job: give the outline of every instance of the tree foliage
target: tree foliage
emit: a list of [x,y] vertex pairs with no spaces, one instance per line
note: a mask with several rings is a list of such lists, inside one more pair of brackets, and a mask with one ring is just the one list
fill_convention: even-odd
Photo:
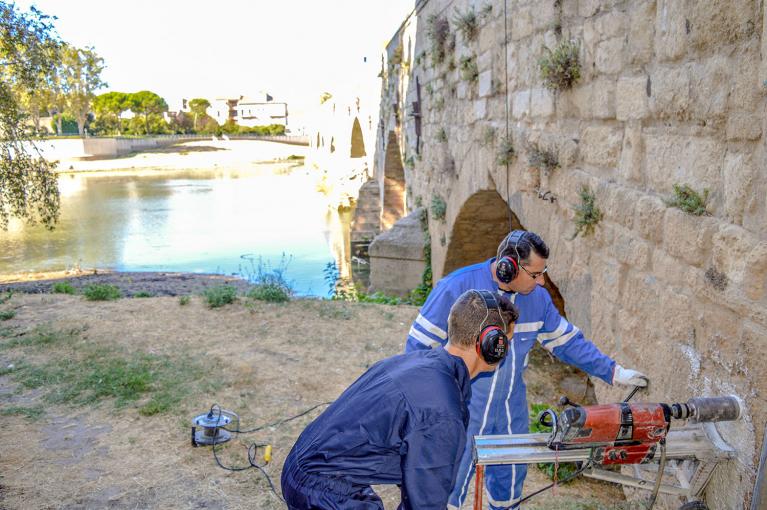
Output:
[[61,76],[61,81],[67,109],[77,121],[78,131],[81,137],[84,133],[84,129],[88,114],[91,108],[91,103],[95,96],[95,91],[108,85],[100,79],[104,66],[104,60],[96,54],[93,48],[80,49],[68,45],[64,45],[61,52],[62,58],[62,64],[60,68]]
[[93,109],[97,116],[97,120],[104,131],[114,131],[120,134],[120,114],[131,107],[128,101],[128,94],[121,92],[113,91],[98,95],[93,100]]
[[40,220],[47,228],[53,228],[59,213],[59,195],[56,176],[53,171],[54,163],[46,161],[41,155],[25,126],[28,116],[23,110],[19,91],[33,91],[39,88],[50,87],[55,79],[53,72],[59,59],[60,42],[54,31],[50,18],[33,7],[28,13],[19,12],[13,4],[0,1],[0,228],[6,230],[11,217],[26,219],[30,224]]
[[161,114],[168,110],[168,106],[164,99],[155,93],[150,91],[144,90],[129,95],[129,100],[130,108],[135,114],[144,116],[145,126],[145,133],[151,133],[150,129],[149,118],[151,114]]

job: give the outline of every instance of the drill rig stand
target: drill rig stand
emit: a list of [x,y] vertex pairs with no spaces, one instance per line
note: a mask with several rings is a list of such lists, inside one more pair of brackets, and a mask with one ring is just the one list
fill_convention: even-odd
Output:
[[[700,498],[717,464],[735,456],[735,451],[723,440],[713,424],[718,421],[733,421],[741,418],[742,406],[737,396],[707,398],[693,398],[682,404],[628,403],[588,406],[573,406],[558,414],[551,410],[544,412],[540,418],[542,424],[553,427],[551,433],[474,436],[474,458],[477,471],[477,485],[475,509],[481,509],[483,488],[482,479],[485,465],[584,462],[580,475],[661,493],[681,496],[691,502]],[[633,473],[629,475],[601,468],[609,465],[631,465]],[[671,420],[688,420],[683,427],[671,429]],[[664,483],[663,475],[674,480]]]

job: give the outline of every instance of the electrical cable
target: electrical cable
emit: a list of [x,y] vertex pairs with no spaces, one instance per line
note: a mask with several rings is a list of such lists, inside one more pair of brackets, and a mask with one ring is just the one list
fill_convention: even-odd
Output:
[[651,510],[655,503],[658,495],[662,480],[666,462],[666,442],[665,438],[660,441],[661,455],[661,459],[660,457],[658,472],[653,490],[653,491],[649,500],[647,510]]
[[594,464],[590,458],[583,466],[574,473],[562,479],[557,482],[554,482],[526,496],[518,501],[515,505],[520,505],[524,502],[537,495],[545,491],[550,489],[558,484],[562,484],[566,483],[580,475],[587,469],[591,467]]
[[[261,447],[268,447],[268,444],[252,443],[247,449],[248,466],[227,466],[223,464],[218,456],[216,448],[218,435],[218,429],[222,429],[232,433],[240,434],[256,432],[265,428],[269,428],[274,427],[301,417],[322,406],[332,404],[333,401],[318,404],[296,415],[250,429],[244,430],[240,430],[240,419],[238,414],[221,408],[217,403],[212,404],[209,413],[212,417],[215,409],[217,411],[212,444],[212,448],[213,456],[218,466],[226,471],[237,472],[244,471],[252,468],[256,468],[263,474],[267,481],[271,491],[281,502],[285,502],[281,495],[278,493],[270,476],[264,468],[269,462],[260,465],[255,462],[257,450]],[[229,429],[224,426],[219,426],[224,412],[237,418],[237,429]]]

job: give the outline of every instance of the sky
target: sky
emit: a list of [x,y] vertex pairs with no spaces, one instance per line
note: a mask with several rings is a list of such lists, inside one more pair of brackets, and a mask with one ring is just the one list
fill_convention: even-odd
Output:
[[172,110],[179,107],[181,98],[205,97],[209,99],[225,96],[254,95],[261,91],[269,92],[276,101],[287,101],[290,115],[299,117],[316,102],[323,91],[343,91],[362,76],[375,78],[380,69],[380,57],[386,44],[413,7],[416,0],[221,0],[216,2],[193,0],[134,0],[129,2],[109,0],[22,0],[15,3],[23,11],[34,5],[46,14],[56,16],[55,27],[62,40],[79,47],[92,46],[105,61],[106,67],[102,77],[110,86],[99,92],[152,90],[165,98]]

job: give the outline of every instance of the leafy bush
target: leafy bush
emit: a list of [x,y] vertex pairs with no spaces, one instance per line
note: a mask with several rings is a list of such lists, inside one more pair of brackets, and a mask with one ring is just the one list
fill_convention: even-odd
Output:
[[478,68],[475,56],[471,55],[472,56],[464,56],[460,57],[459,66],[462,78],[472,83],[477,81],[479,74]]
[[431,211],[434,219],[440,220],[444,220],[446,216],[446,203],[442,197],[436,194],[432,196],[431,207]]
[[285,274],[292,257],[288,256],[283,253],[277,267],[273,268],[259,256],[257,260],[252,257],[243,257],[250,261],[250,267],[246,269],[244,273],[247,279],[253,286],[249,291],[247,295],[249,298],[262,301],[279,303],[289,301],[294,293],[291,283],[286,279]]
[[145,298],[154,297],[154,294],[151,293],[146,291],[138,291],[140,292],[136,292],[133,296],[135,298]]
[[528,164],[532,167],[537,168],[546,172],[549,172],[560,167],[556,153],[550,150],[541,147],[536,144],[533,144],[528,147]]
[[698,216],[709,214],[706,207],[709,194],[709,189],[703,189],[703,196],[687,185],[674,184],[674,197],[666,202],[668,206],[678,208],[687,213]]
[[472,6],[471,8],[464,13],[457,9],[453,19],[453,23],[457,30],[461,32],[464,41],[473,41],[476,37],[478,33],[478,18]]
[[4,310],[0,311],[0,321],[6,321],[11,319],[15,317],[16,313],[14,310]]
[[69,294],[72,295],[76,293],[75,288],[68,282],[55,282],[52,287],[52,292],[55,293]]
[[515,150],[513,145],[510,139],[506,138],[501,143],[497,155],[497,164],[500,166],[505,166],[511,164],[515,155]]
[[92,301],[104,301],[115,300],[121,298],[122,294],[119,288],[113,285],[105,284],[92,284],[84,287],[83,294],[86,299]]
[[185,306],[189,304],[190,302],[190,296],[180,296],[179,299],[179,305],[181,306]]
[[446,143],[448,139],[447,133],[445,129],[444,128],[440,128],[437,133],[437,141],[441,143]]
[[595,227],[603,217],[601,210],[595,204],[595,196],[587,186],[582,186],[579,194],[582,202],[576,206],[575,220],[576,230],[571,239],[573,239],[583,232],[584,237],[593,234]]
[[559,91],[571,88],[580,78],[579,45],[573,41],[562,41],[557,45],[553,51],[545,47],[545,55],[538,61],[545,87],[553,91]]
[[224,305],[233,303],[236,299],[236,290],[233,286],[227,285],[220,285],[205,289],[202,294],[209,308],[216,308],[224,306]]

